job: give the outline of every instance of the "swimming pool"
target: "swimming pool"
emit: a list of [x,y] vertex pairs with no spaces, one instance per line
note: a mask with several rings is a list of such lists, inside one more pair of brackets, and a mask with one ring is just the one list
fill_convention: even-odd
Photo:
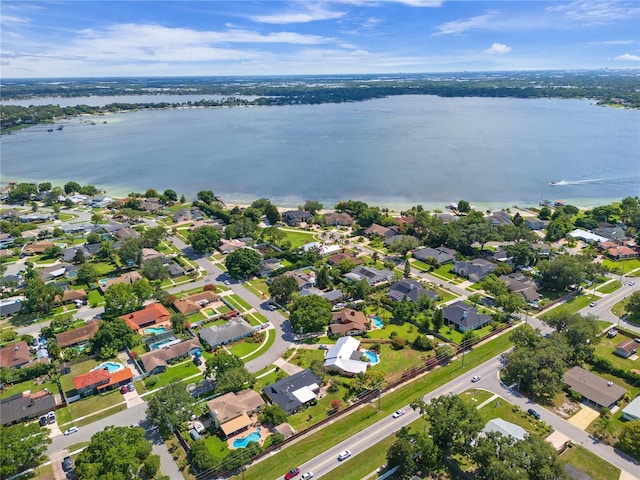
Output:
[[144,335],[158,335],[168,330],[164,327],[148,327],[143,330]]
[[125,367],[121,364],[116,362],[104,362],[91,370],[96,370],[107,369],[108,373],[113,373],[120,370],[124,368]]
[[374,365],[379,363],[380,361],[379,357],[375,352],[369,351],[368,350],[363,352],[368,358],[371,365]]
[[174,337],[172,338],[165,339],[151,345],[150,348],[152,350],[156,350],[162,348],[171,344],[179,343],[181,341]]
[[375,316],[372,319],[374,327],[378,328],[382,328],[384,327],[384,323],[383,322],[379,317]]
[[250,442],[258,442],[261,437],[260,432],[262,428],[258,427],[255,432],[251,433],[245,437],[240,438],[233,441],[233,448],[246,448]]

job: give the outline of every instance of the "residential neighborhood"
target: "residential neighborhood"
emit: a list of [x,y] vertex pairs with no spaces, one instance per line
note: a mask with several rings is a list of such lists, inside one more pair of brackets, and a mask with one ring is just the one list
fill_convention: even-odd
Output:
[[[443,413],[459,400],[473,417],[473,440],[441,454],[458,463],[456,448],[469,453],[470,462],[457,466],[470,475],[484,472],[479,453],[500,434],[527,449],[550,448],[567,478],[578,478],[583,465],[570,455],[577,450],[616,471],[619,479],[632,479],[637,448],[633,441],[640,380],[637,349],[640,344],[640,269],[637,220],[640,210],[637,199],[625,199],[604,214],[597,209],[578,212],[567,206],[481,212],[452,210],[451,219],[417,208],[391,215],[378,209],[341,201],[332,211],[314,208],[279,211],[264,198],[247,207],[226,207],[210,192],[200,192],[192,203],[152,190],[122,200],[102,194],[66,197],[70,201],[34,201],[41,215],[25,219],[25,205],[3,204],[3,231],[12,233],[3,244],[0,367],[2,428],[35,424],[43,439],[30,466],[42,478],[66,478],[61,459],[67,456],[82,476],[82,448],[70,452],[71,438],[89,442],[88,432],[113,418],[120,427],[144,428],[162,438],[153,447],[163,475],[197,479],[209,475],[282,476],[278,452],[299,452],[300,464],[320,475],[318,458],[348,449],[354,457],[371,456],[364,473],[393,468],[397,452],[416,459],[413,474],[428,468],[449,476],[446,464],[425,464],[423,428],[412,428],[390,443],[385,439],[425,414]],[[376,441],[387,441],[384,451],[373,453],[371,445],[358,446],[358,434],[378,424]],[[322,439],[313,451],[300,451],[302,435]],[[329,433],[344,424],[350,435],[334,443]],[[456,379],[455,400],[437,392]],[[437,424],[430,425],[434,448],[440,448]],[[336,461],[326,472],[343,467]],[[561,219],[565,234],[556,234]],[[615,456],[614,448],[630,457]],[[571,436],[574,426],[583,434]]]

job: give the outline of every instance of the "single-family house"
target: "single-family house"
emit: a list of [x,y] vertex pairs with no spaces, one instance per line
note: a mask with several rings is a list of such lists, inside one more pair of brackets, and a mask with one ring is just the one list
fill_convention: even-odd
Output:
[[187,315],[190,315],[198,312],[208,304],[219,301],[219,296],[212,291],[203,291],[203,292],[186,297],[187,298],[178,299],[173,303],[173,307],[180,313]]
[[517,440],[524,440],[528,433],[521,427],[517,425],[499,418],[495,418],[490,420],[489,420],[481,431],[481,434],[486,434],[490,432],[496,432],[506,437],[511,437]]
[[0,235],[0,249],[4,249],[9,247],[14,243],[14,239],[9,233],[1,232]]
[[618,260],[637,258],[639,255],[638,247],[634,248],[624,245],[616,245],[607,249],[606,254],[611,258]]
[[623,225],[619,225],[603,224],[594,229],[593,232],[614,242],[621,243],[628,237]]
[[456,329],[462,332],[477,329],[491,322],[492,318],[490,315],[484,314],[480,314],[476,308],[462,301],[457,301],[445,307],[443,314],[445,322],[450,325],[455,325]]
[[524,224],[528,229],[533,230],[543,230],[546,226],[548,222],[535,217],[524,217]]
[[104,208],[109,206],[114,201],[111,197],[103,195],[98,195],[88,199],[87,199],[85,203],[93,208]]
[[640,396],[638,396],[625,407],[622,410],[622,420],[633,421],[640,420]]
[[513,273],[508,275],[503,275],[498,278],[507,284],[509,290],[519,295],[529,304],[534,304],[540,300],[541,296],[537,291],[537,286],[534,281],[524,275],[516,273]]
[[56,406],[55,397],[50,394],[48,390],[32,393],[29,392],[19,393],[4,399],[0,400],[0,423],[4,426],[15,424],[39,417],[46,414],[51,411],[55,410]]
[[215,398],[207,402],[207,406],[211,416],[213,425],[222,431],[225,437],[229,437],[250,427],[253,423],[250,417],[264,408],[265,402],[259,393],[250,389],[246,389],[238,392],[230,392]]
[[4,347],[0,349],[0,367],[7,368],[19,368],[25,365],[31,361],[29,347],[26,342],[20,341]]
[[68,289],[63,291],[62,297],[56,296],[56,301],[65,304],[76,302],[83,302],[88,298],[87,294],[84,289],[74,290]]
[[335,212],[329,213],[324,214],[323,218],[325,225],[330,226],[349,226],[353,225],[354,221],[352,217],[348,214],[343,212]]
[[328,351],[323,362],[323,368],[328,371],[334,371],[347,376],[353,376],[357,374],[361,374],[366,372],[369,362],[362,360],[363,354],[360,350],[360,341],[350,336],[340,338]]
[[353,262],[356,266],[362,264],[362,260],[359,258],[349,253],[339,253],[330,256],[326,259],[329,264],[334,266],[339,264],[342,260],[349,260]]
[[364,231],[364,235],[370,237],[375,236],[379,236],[385,239],[395,236],[399,234],[398,229],[396,226],[387,227],[374,223]]
[[202,329],[199,333],[201,339],[207,343],[211,348],[215,348],[219,346],[229,344],[252,335],[255,331],[253,327],[247,323],[242,317],[236,317],[225,324],[220,326],[213,326]]
[[282,213],[282,219],[287,225],[292,226],[297,226],[314,218],[309,212],[298,210],[291,210]]
[[393,272],[385,269],[380,270],[370,267],[366,267],[361,265],[355,267],[352,271],[344,275],[344,277],[350,280],[358,282],[364,279],[371,286],[379,285],[383,283],[390,282],[393,278]]
[[462,277],[468,278],[471,282],[477,282],[483,279],[497,267],[497,265],[486,260],[477,258],[469,261],[456,261],[450,271]]
[[332,335],[358,335],[363,333],[368,329],[369,322],[366,316],[363,312],[358,311],[348,308],[346,308],[338,312],[334,312],[330,321],[329,330]]
[[161,303],[153,303],[146,306],[141,310],[125,315],[118,317],[124,320],[129,327],[136,333],[144,333],[144,329],[150,327],[164,327],[170,330],[171,326],[171,314]]
[[16,314],[22,309],[22,303],[23,297],[19,297],[15,298],[11,298],[5,299],[0,300],[0,317],[3,317]]
[[132,284],[143,278],[140,273],[136,271],[131,271],[117,277],[107,279],[99,283],[101,292],[104,293],[112,285],[120,283]]
[[575,229],[574,231],[567,233],[570,237],[581,240],[588,243],[596,243],[605,242],[608,240],[607,238],[589,231],[586,231],[582,229]]
[[310,242],[300,247],[302,251],[306,252],[313,251],[322,257],[323,257],[335,254],[343,249],[343,247],[337,244],[327,244],[320,242]]
[[628,339],[621,342],[615,346],[614,354],[624,358],[628,358],[637,353],[637,349],[638,345],[633,339]]
[[259,269],[258,274],[259,277],[264,277],[269,276],[276,270],[282,267],[279,259],[275,258],[270,258],[261,260]]
[[391,285],[387,294],[387,296],[393,300],[400,301],[405,299],[415,303],[419,302],[422,297],[426,296],[432,301],[438,299],[438,294],[434,291],[425,289],[420,282],[410,279],[404,279]]
[[227,254],[232,252],[238,249],[247,247],[246,243],[237,239],[222,239],[219,246],[218,245],[218,250],[223,254]]
[[551,251],[552,248],[550,244],[545,243],[541,242],[531,243],[531,248],[538,256],[547,257],[550,255]]
[[100,321],[96,319],[92,319],[81,327],[63,332],[55,335],[57,342],[61,348],[80,346],[84,344],[98,332]]
[[62,250],[62,258],[61,256],[63,262],[71,262],[75,259],[79,252],[85,260],[91,258],[91,255],[84,245],[79,246],[66,248]]
[[117,239],[124,240],[131,237],[140,239],[141,235],[138,231],[127,225],[118,229],[113,233]]
[[329,290],[331,291],[321,293],[320,296],[327,299],[328,300],[334,305],[344,299],[344,294],[341,290],[337,289],[333,289],[335,290]]
[[18,220],[22,223],[42,223],[56,219],[53,215],[44,213],[29,213],[31,214],[19,215]]
[[315,286],[316,278],[315,271],[303,269],[299,269],[286,272],[281,275],[285,276],[289,276],[295,279],[298,285],[299,290],[307,288],[311,288]]
[[414,258],[423,262],[429,258],[433,258],[438,263],[436,264],[440,265],[455,261],[456,250],[452,249],[442,246],[434,248],[424,248],[417,250],[412,254]]
[[142,248],[142,261],[145,262],[158,258],[162,258],[165,256],[162,254],[158,251],[152,248]]
[[510,216],[508,212],[502,211],[494,211],[491,215],[487,217],[487,220],[491,226],[495,226],[512,225],[513,223]]
[[174,223],[180,223],[189,222],[193,220],[193,217],[191,211],[186,209],[182,209],[174,213],[172,219]]
[[606,408],[611,409],[628,390],[616,384],[586,370],[580,367],[576,366],[564,373],[563,378],[564,383],[570,388],[581,395],[585,402],[595,405],[598,409]]
[[170,258],[164,257],[163,265],[167,270],[170,276],[174,278],[185,275],[185,269]]
[[57,264],[51,265],[37,270],[38,277],[44,282],[54,279],[64,277],[67,271],[67,266],[72,266],[64,263],[59,263]]
[[44,240],[38,242],[25,244],[22,249],[21,256],[26,256],[39,255],[43,253],[48,248],[54,247],[54,243]]
[[125,367],[111,373],[107,368],[92,370],[89,372],[73,377],[72,382],[79,396],[84,397],[99,392],[104,392],[112,389],[117,388],[130,382],[133,377],[133,372],[127,367]]
[[300,409],[306,404],[315,400],[322,384],[322,380],[309,369],[306,369],[302,371],[278,381],[264,387],[263,392],[271,402],[278,405],[288,414],[294,413]]
[[150,375],[159,373],[164,371],[168,368],[168,364],[184,358],[188,356],[193,355],[202,350],[202,346],[200,342],[196,337],[177,343],[165,348],[159,348],[150,352],[140,355],[139,359],[145,371]]

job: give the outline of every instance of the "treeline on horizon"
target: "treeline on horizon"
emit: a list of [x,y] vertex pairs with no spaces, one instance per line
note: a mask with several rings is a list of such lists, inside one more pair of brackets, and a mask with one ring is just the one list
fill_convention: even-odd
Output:
[[[0,100],[53,96],[67,98],[82,96],[153,95],[220,95],[226,97],[220,100],[204,100],[173,103],[166,102],[112,103],[101,107],[84,105],[62,107],[58,105],[28,106],[2,105],[0,126],[3,130],[51,122],[60,117],[143,109],[161,109],[185,107],[258,106],[303,105],[360,101],[397,95],[434,95],[442,97],[560,98],[564,99],[591,98],[604,105],[616,104],[631,108],[640,108],[640,91],[637,87],[639,72],[523,73],[506,73],[500,74],[467,74],[400,79],[396,78],[325,78],[249,79],[234,81],[227,79],[157,79],[137,80],[121,79],[110,81],[106,86],[104,81],[86,79],[60,82],[27,81],[3,84]],[[237,96],[257,97],[249,99]]]

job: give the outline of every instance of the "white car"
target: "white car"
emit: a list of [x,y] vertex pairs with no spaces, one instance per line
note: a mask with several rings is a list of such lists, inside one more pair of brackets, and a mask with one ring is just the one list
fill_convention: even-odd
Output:
[[405,413],[404,409],[400,409],[396,411],[395,411],[392,416],[393,418],[397,418],[405,414]]
[[78,431],[78,427],[74,426],[72,426],[64,432],[65,437],[67,435],[69,435],[75,433]]
[[309,479],[313,477],[313,473],[309,471],[309,472],[304,473],[301,477],[301,480],[305,480]]
[[596,302],[592,302],[588,305],[591,307],[595,307],[597,304]]
[[481,377],[477,375],[472,377],[471,382],[474,383],[478,382],[481,378]]
[[351,452],[348,450],[346,450],[339,454],[338,459],[340,461],[341,461],[345,460],[351,456]]

